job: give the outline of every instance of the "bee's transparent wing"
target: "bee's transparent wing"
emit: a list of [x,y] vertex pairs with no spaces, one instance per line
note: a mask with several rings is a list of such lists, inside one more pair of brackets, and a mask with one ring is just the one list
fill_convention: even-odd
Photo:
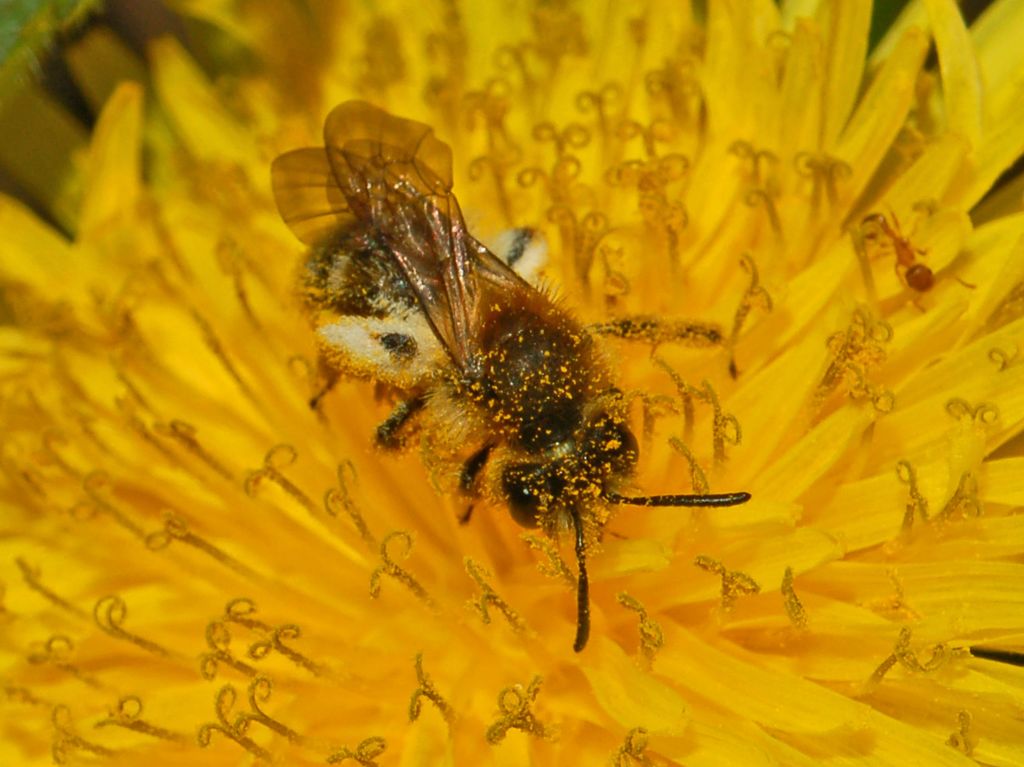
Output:
[[452,192],[452,161],[450,148],[432,135],[429,125],[394,117],[364,102],[348,102],[333,109],[325,124],[326,157],[352,217],[374,231],[404,274],[416,294],[430,326],[457,366],[466,371],[474,359],[481,301],[512,290],[530,289],[516,274],[468,234],[457,202]]
[[354,220],[345,197],[335,179],[323,148],[308,148],[291,151],[275,159],[271,167],[272,188],[278,209],[284,221],[298,238],[307,245],[315,245]]

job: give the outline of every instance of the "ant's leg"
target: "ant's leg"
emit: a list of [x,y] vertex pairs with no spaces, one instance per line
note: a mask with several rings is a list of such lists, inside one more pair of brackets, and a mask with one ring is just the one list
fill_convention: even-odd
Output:
[[469,457],[463,465],[460,474],[459,489],[471,499],[465,513],[459,517],[459,524],[465,524],[469,522],[474,506],[474,500],[478,495],[477,482],[479,475],[486,463],[492,448],[491,444],[485,444],[482,448]]
[[421,395],[416,395],[405,400],[400,401],[393,409],[389,416],[377,427],[375,438],[377,446],[384,449],[396,449],[401,447],[404,443],[401,432],[417,412],[423,408],[426,399]]

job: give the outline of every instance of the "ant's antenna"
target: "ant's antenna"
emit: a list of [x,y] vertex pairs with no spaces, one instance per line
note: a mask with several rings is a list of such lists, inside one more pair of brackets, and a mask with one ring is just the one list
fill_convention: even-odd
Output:
[[725,507],[743,504],[750,500],[751,496],[749,492],[743,492],[720,494],[686,494],[643,496],[624,496],[611,492],[606,492],[602,497],[613,504],[655,507]]

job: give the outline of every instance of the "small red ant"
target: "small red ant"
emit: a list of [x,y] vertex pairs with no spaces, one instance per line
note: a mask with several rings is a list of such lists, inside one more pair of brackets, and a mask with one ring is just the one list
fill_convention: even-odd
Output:
[[896,258],[896,271],[906,285],[919,293],[928,292],[935,283],[934,274],[928,266],[917,260],[917,255],[924,255],[927,251],[915,247],[903,233],[895,214],[890,211],[891,222],[883,213],[871,213],[862,220],[861,227],[865,240],[874,240],[879,232],[889,238]]

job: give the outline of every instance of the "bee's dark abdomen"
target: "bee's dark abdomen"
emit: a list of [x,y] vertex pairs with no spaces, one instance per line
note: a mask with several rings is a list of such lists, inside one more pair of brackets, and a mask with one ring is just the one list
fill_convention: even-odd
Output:
[[544,317],[526,307],[505,307],[486,319],[481,339],[484,352],[481,379],[472,388],[494,422],[519,446],[527,450],[543,450],[573,438],[583,419],[583,404],[593,391],[590,343],[588,337],[567,317],[549,310]]
[[339,232],[324,242],[310,250],[301,279],[306,301],[312,307],[332,310],[341,315],[382,318],[393,314],[396,309],[411,308],[416,305],[416,298],[405,277],[377,240],[370,234],[348,230]]

